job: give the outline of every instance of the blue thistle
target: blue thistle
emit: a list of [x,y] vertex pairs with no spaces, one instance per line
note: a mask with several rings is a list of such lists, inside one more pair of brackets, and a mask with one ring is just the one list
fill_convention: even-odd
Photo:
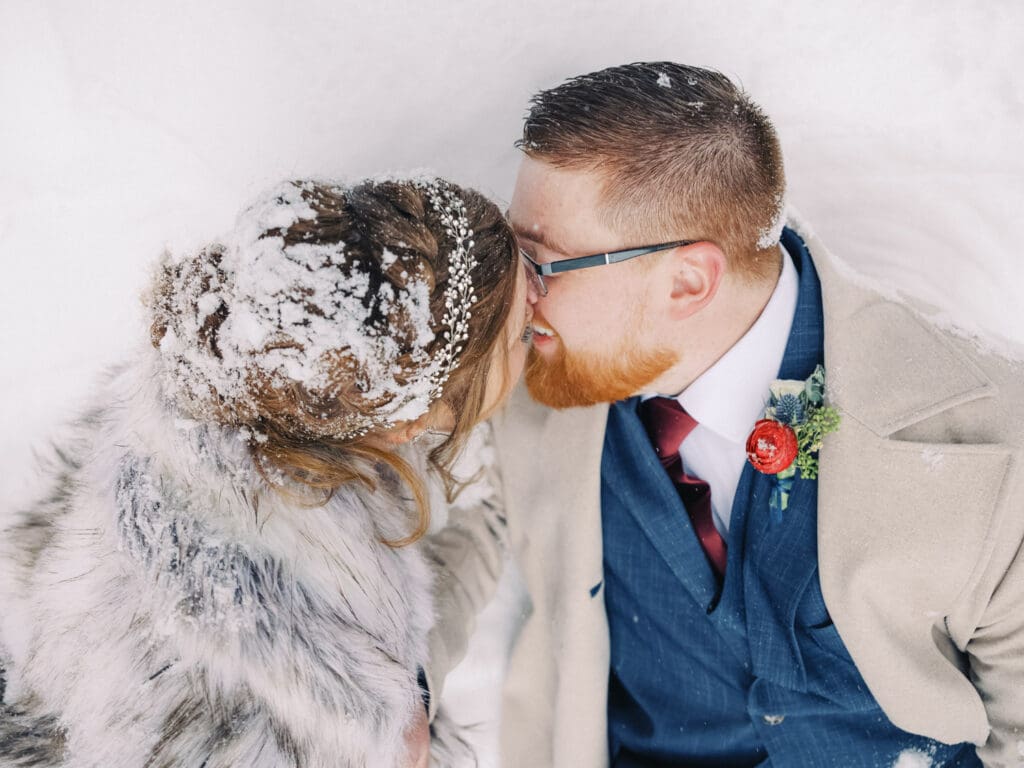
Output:
[[806,412],[805,406],[801,398],[796,395],[790,394],[785,394],[780,397],[775,404],[774,409],[774,418],[778,421],[785,424],[792,425],[801,423],[805,420]]

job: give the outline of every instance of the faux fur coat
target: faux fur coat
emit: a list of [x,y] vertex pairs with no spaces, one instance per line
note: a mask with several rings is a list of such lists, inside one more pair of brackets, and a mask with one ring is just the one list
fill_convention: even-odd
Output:
[[426,636],[432,621],[431,573],[420,547],[390,548],[381,540],[407,535],[416,515],[398,482],[385,476],[375,493],[357,485],[342,488],[325,506],[306,506],[270,489],[255,470],[239,433],[180,418],[160,393],[157,355],[149,350],[109,379],[95,407],[60,444],[47,474],[47,491],[35,505],[3,520],[7,529],[0,532],[0,657],[6,683],[0,710],[0,765],[75,768],[153,768],[385,767],[402,764],[404,731],[421,702],[416,669],[426,661]]

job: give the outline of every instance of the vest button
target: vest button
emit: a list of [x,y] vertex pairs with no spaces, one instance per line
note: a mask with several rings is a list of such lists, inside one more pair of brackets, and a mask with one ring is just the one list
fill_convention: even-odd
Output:
[[762,719],[764,723],[770,726],[776,726],[782,724],[786,718],[782,715],[764,715]]

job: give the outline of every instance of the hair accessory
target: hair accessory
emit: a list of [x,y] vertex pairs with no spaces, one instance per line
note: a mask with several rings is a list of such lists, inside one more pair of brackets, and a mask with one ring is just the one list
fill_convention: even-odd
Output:
[[442,333],[446,344],[439,351],[432,364],[433,369],[430,373],[431,390],[429,398],[430,404],[440,398],[444,385],[457,365],[459,357],[468,338],[469,322],[472,316],[471,307],[477,299],[472,283],[471,272],[479,264],[470,251],[475,244],[463,202],[448,184],[436,179],[428,182],[416,182],[416,186],[426,191],[428,199],[441,221],[447,233],[455,242],[449,258],[449,279],[445,291],[445,312],[441,323],[446,327]]
[[398,423],[416,418],[424,413],[441,397],[444,386],[457,366],[460,355],[469,336],[469,322],[472,316],[471,307],[478,300],[472,284],[472,271],[479,263],[471,251],[475,243],[466,213],[465,205],[450,185],[440,179],[414,180],[413,185],[425,192],[427,199],[454,245],[449,256],[448,279],[444,294],[444,313],[441,322],[444,328],[441,332],[444,344],[423,369],[423,387],[409,386],[402,397],[388,404],[386,413],[377,413],[371,416],[356,417],[352,428],[339,436],[345,440],[361,437],[374,428],[393,426]]

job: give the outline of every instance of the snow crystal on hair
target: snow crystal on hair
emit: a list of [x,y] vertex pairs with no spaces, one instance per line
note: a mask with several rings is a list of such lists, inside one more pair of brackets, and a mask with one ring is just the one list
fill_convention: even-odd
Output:
[[[399,309],[413,331],[411,359],[417,366],[430,363],[428,349],[434,340],[429,285],[425,278],[413,275],[398,295],[392,285],[383,285],[370,303],[370,277],[364,269],[340,269],[349,259],[344,242],[285,244],[284,231],[301,220],[312,220],[317,214],[301,194],[314,186],[309,182],[288,182],[275,187],[244,210],[233,229],[195,265],[182,258],[169,265],[175,276],[169,290],[172,304],[164,310],[165,331],[158,345],[166,359],[170,359],[171,391],[200,406],[214,394],[223,404],[242,412],[254,407],[251,390],[254,377],[278,387],[295,383],[308,390],[327,394],[339,384],[331,374],[339,350],[354,362],[358,389],[364,401],[387,401],[380,416],[388,419],[401,410],[401,419],[415,418],[429,408],[430,381],[399,382],[397,377],[405,372],[394,363],[402,353],[388,326],[368,322],[372,307],[387,317]],[[215,339],[209,328],[216,324]]]
[[787,214],[787,208],[784,194],[780,193],[776,199],[774,214],[771,224],[760,232],[757,244],[758,249],[766,249],[778,244],[786,222]]

